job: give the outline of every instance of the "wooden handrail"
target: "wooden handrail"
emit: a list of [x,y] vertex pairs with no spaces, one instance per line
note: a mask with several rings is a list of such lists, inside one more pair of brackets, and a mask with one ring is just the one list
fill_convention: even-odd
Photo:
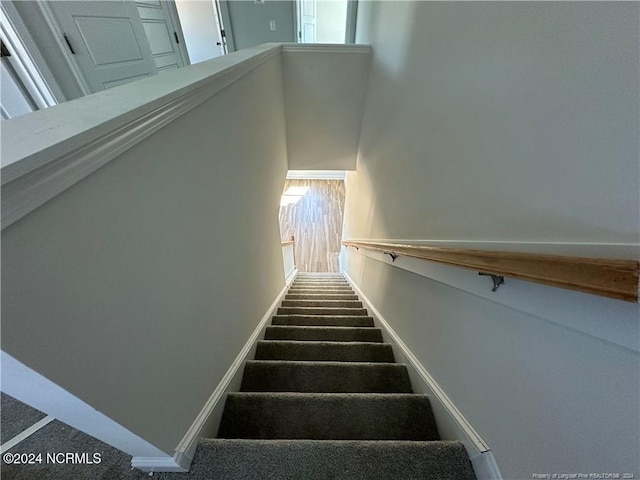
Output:
[[343,241],[342,245],[377,251],[390,254],[415,258],[464,268],[491,274],[516,278],[543,284],[631,302],[638,302],[640,263],[635,260],[623,260],[498,251],[479,250],[448,247],[438,247],[364,241]]

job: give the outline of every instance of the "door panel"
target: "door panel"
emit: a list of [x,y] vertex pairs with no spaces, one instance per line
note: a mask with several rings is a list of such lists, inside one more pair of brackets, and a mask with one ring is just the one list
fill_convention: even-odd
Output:
[[168,2],[156,2],[148,0],[146,1],[137,1],[136,4],[152,53],[156,67],[160,73],[169,69],[173,69],[183,67],[186,63],[182,57],[177,44],[178,35],[176,26],[174,26],[168,10]]
[[148,74],[144,74],[142,75],[138,75],[113,81],[111,82],[104,83],[105,89],[115,88],[114,87],[128,83],[132,81],[139,80],[145,78],[149,76]]
[[54,1],[49,4],[67,41],[77,63],[92,91],[96,92],[151,75],[158,74],[145,31],[134,3],[130,1],[115,2],[111,1]]
[[84,46],[87,50],[95,66],[100,67],[125,62],[144,62],[144,57],[130,19],[122,19],[99,17],[75,17],[74,20],[84,42]]
[[300,0],[299,8],[300,14],[301,43],[315,43],[316,39],[316,0]]

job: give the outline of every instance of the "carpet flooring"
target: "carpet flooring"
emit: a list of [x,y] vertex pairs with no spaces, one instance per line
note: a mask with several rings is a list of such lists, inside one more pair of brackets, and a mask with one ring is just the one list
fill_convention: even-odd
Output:
[[[335,274],[299,274],[267,330],[264,339],[258,342],[255,359],[247,362],[240,392],[228,394],[217,438],[201,439],[189,473],[154,473],[152,478],[163,480],[445,480],[472,480],[476,478],[465,450],[461,442],[441,441],[428,397],[412,393],[406,366],[395,363],[391,346],[383,342],[382,334],[343,277]],[[9,451],[13,453],[82,452],[100,455],[100,463],[70,464],[0,465],[2,480],[47,480],[70,479],[129,480],[149,478],[149,474],[130,468],[130,456],[58,421],[52,421]],[[4,442],[40,419],[44,414],[2,394],[2,437]]]

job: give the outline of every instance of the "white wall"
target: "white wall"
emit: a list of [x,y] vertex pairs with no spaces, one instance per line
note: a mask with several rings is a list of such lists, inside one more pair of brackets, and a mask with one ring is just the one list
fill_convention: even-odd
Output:
[[[370,57],[370,50],[365,47],[314,47],[315,51],[307,50],[302,46],[286,46],[283,55],[283,71],[289,170],[351,170],[355,169]],[[337,51],[345,52],[336,56]],[[332,53],[331,48],[339,49]]]
[[[585,333],[564,324],[581,324],[578,311],[559,322],[551,316],[537,316],[461,289],[390,265],[349,249],[342,258],[342,265],[452,401],[488,444],[494,455],[505,479],[531,479],[533,473],[585,473],[604,472],[640,474],[637,454],[640,447],[639,368],[640,358],[637,348],[623,347],[601,336]],[[570,292],[564,295],[565,303],[579,297],[580,310],[591,307],[605,312],[602,322],[615,329],[619,323],[622,331],[635,322],[637,331],[638,305]],[[514,281],[507,278],[498,295],[508,303]],[[480,279],[485,292],[489,292],[490,280]],[[553,295],[558,302],[563,300],[563,293]],[[463,271],[462,275],[477,277],[474,272]]]
[[[295,21],[295,2],[291,0],[267,0],[261,4],[250,1],[222,0],[228,8],[229,18],[223,18],[223,22],[228,25],[233,38],[234,50],[238,50],[269,42],[296,42]],[[270,21],[275,21],[275,31],[270,30]],[[223,6],[223,12],[226,11]]]
[[[278,217],[278,206],[287,169],[280,55],[274,56],[198,106],[2,231],[2,350],[55,383],[159,449],[171,454],[284,284]],[[142,97],[203,71],[201,65],[60,105],[7,122],[38,122],[39,117],[56,121],[56,114],[104,100],[104,108],[82,112],[87,122],[123,107],[126,94]],[[37,135],[36,129],[20,128],[21,136]],[[48,131],[65,124],[59,120]],[[228,55],[219,61],[232,62]],[[3,127],[3,135],[12,131]]]
[[288,245],[282,245],[282,252],[283,260],[284,274],[285,278],[289,276],[295,269],[294,252],[294,247],[293,243]]
[[409,2],[376,2],[370,24],[360,30],[359,41],[372,43],[374,51],[367,105],[361,134],[359,172],[349,178],[352,197],[378,198],[346,220],[358,237],[593,242],[638,242],[640,227],[638,140],[638,35],[636,3],[555,3],[507,2],[485,3]]
[[340,44],[345,43],[346,20],[347,12],[347,0],[317,0],[316,5],[316,43],[336,43]]
[[[616,257],[619,247],[638,246],[640,233],[638,141],[638,4],[623,3],[435,2],[360,2],[357,41],[373,44],[373,54],[369,87],[359,147],[357,170],[348,174],[344,238],[525,242],[593,244]],[[632,338],[638,338],[638,306],[570,292],[554,295],[554,311],[568,311],[562,319],[535,316],[516,302],[509,306],[391,266],[353,251],[344,254],[344,267],[467,418],[491,446],[505,478],[531,478],[533,473],[624,472],[639,474],[639,351],[618,340],[632,327]],[[570,313],[573,307],[601,311],[610,331],[582,325],[580,315]],[[509,296],[509,278],[499,295]]]
[[198,63],[221,55],[224,53],[221,47],[215,44],[221,41],[219,28],[216,22],[213,0],[209,1],[195,0],[175,0],[175,4],[177,9],[185,41],[191,64]]

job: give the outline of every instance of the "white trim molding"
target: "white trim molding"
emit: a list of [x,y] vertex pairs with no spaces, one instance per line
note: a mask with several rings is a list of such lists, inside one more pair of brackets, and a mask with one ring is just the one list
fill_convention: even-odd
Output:
[[133,456],[140,456],[160,458],[172,458],[167,454],[72,394],[16,359],[6,352],[1,351],[2,379],[1,390],[6,393],[26,404],[51,416],[116,448]]
[[146,457],[134,457],[131,462],[132,466],[141,470],[151,472],[183,472],[188,471],[197,447],[200,438],[212,436],[216,433],[226,400],[226,394],[232,391],[236,391],[239,386],[247,359],[254,353],[258,340],[264,336],[264,331],[268,322],[274,314],[298,273],[296,268],[286,280],[284,287],[272,303],[227,371],[208,399],[195,419],[177,446],[173,456],[168,458]]
[[[375,322],[383,331],[386,340],[393,345],[396,358],[402,358],[408,369],[413,380],[412,385],[415,389],[425,391],[429,393],[439,429],[444,430],[448,433],[446,440],[458,440],[465,445],[477,476],[478,480],[501,480],[502,476],[490,447],[464,415],[460,411],[453,402],[394,330],[380,312],[349,275],[348,273],[344,272],[345,277],[366,307]],[[423,388],[416,388],[415,381],[421,382]],[[449,418],[443,418],[442,412],[446,414]]]
[[371,45],[351,44],[315,44],[293,43],[282,43],[282,51],[288,53],[295,52],[304,53],[319,53],[360,54],[370,54],[371,50]]
[[346,180],[346,171],[342,170],[289,170],[286,177],[288,179],[318,180]]
[[[120,87],[119,94],[124,97],[131,96],[132,103],[122,102],[120,111],[115,115],[113,108],[105,109],[105,98],[113,96],[108,90],[60,105],[54,108],[17,118],[3,125],[2,192],[2,230],[12,224],[174,120],[186,113],[262,64],[280,53],[280,44],[267,44],[185,69]],[[94,112],[91,123],[87,118],[86,111]],[[42,132],[34,143],[33,131]],[[174,83],[166,81],[173,73]],[[70,120],[66,123],[58,120],[63,117]],[[146,82],[146,88],[141,88],[140,82]],[[46,125],[56,125],[53,130]]]
[[47,66],[45,61],[18,12],[12,2],[1,2],[0,7],[0,30],[3,42],[6,42],[11,53],[11,64],[16,70],[21,80],[38,108],[42,109],[53,106],[66,100],[53,75]]

